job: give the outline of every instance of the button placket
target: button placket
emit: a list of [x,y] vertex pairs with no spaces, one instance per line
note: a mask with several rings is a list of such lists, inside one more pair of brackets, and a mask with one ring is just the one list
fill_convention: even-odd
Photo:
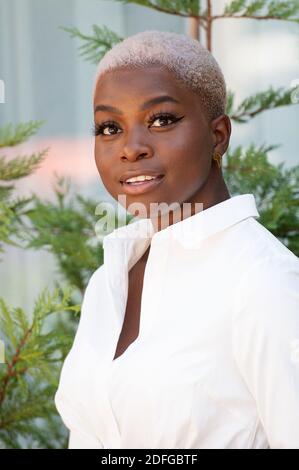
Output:
[[[121,441],[121,435],[117,419],[114,413],[110,397],[111,386],[111,382],[119,364],[126,359],[128,350],[136,346],[138,342],[144,335],[154,320],[160,303],[166,277],[165,274],[169,252],[169,241],[160,240],[159,237],[154,237],[150,251],[144,274],[144,280],[141,303],[139,335],[134,342],[130,344],[125,352],[115,360],[112,360],[115,352],[116,345],[122,326],[127,298],[128,292],[128,274],[127,257],[119,272],[111,270],[111,262],[118,259],[116,253],[112,254],[111,245],[107,253],[105,262],[110,264],[110,271],[106,273],[108,286],[112,302],[116,323],[116,327],[113,344],[109,351],[108,357],[106,363],[106,372],[105,403],[101,406],[105,406],[106,412],[109,417],[108,421],[111,425],[107,439],[109,448],[109,442],[113,443],[113,448],[117,448]],[[113,295],[115,288],[115,282],[120,286],[121,298],[117,301]]]

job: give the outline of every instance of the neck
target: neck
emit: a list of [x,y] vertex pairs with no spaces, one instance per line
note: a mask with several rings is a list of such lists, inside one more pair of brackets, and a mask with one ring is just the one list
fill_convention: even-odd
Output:
[[[178,209],[173,211],[171,210],[164,214],[159,214],[158,217],[152,220],[155,230],[159,231],[166,227],[184,219],[185,218],[193,215],[198,211],[207,209],[231,197],[223,177],[221,170],[214,165],[213,164],[209,177],[205,183],[194,195],[184,202],[189,203],[191,208],[187,212],[183,210],[183,204]],[[203,204],[202,210],[200,205],[198,209],[198,202]]]

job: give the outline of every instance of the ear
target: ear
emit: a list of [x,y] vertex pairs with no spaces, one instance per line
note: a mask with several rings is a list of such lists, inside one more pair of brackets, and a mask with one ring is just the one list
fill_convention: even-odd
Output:
[[210,127],[212,135],[214,152],[218,152],[222,155],[225,153],[229,145],[230,138],[231,132],[231,122],[229,116],[225,114],[219,116],[210,122]]

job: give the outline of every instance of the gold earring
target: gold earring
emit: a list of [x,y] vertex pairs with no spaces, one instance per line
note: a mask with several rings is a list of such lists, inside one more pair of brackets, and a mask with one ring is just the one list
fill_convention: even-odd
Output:
[[216,160],[217,163],[219,168],[221,168],[221,162],[222,156],[219,152],[215,152],[213,155],[213,159]]

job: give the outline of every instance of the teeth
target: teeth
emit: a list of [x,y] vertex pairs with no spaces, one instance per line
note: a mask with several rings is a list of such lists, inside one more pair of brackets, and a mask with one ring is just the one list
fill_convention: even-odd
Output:
[[126,180],[126,183],[130,182],[143,181],[148,180],[155,179],[155,177],[146,175],[141,175],[139,176],[130,178]]

